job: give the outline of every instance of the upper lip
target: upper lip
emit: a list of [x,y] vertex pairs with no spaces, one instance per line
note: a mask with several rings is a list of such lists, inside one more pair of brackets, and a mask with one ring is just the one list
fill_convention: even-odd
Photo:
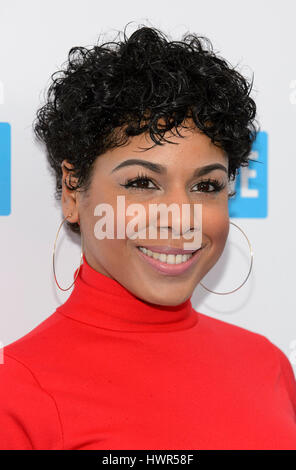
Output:
[[194,252],[199,248],[189,250],[185,250],[180,248],[175,248],[168,246],[156,246],[150,245],[152,246],[142,245],[137,245],[138,247],[142,247],[150,250],[155,252],[167,254],[189,254]]

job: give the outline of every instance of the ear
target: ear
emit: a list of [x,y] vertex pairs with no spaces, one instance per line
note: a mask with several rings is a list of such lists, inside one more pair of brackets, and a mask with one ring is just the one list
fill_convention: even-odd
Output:
[[72,223],[79,222],[78,201],[77,194],[77,190],[68,188],[76,187],[77,182],[77,178],[73,176],[73,172],[74,166],[67,161],[68,160],[63,160],[61,165],[62,171],[62,195],[61,200],[64,217],[68,216],[72,214],[67,220]]

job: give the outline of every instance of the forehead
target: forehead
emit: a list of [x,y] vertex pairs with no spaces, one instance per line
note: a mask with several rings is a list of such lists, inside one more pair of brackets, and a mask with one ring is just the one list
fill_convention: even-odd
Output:
[[171,171],[186,172],[201,166],[217,162],[222,163],[228,170],[228,158],[223,149],[218,147],[211,142],[210,138],[196,128],[190,129],[179,128],[178,130],[182,137],[179,137],[174,129],[174,135],[170,132],[165,133],[165,138],[168,142],[162,141],[162,145],[157,145],[151,138],[149,132],[131,137],[126,144],[109,150],[98,157],[95,163],[96,170],[104,170],[109,173],[118,165],[128,159],[140,159],[146,161],[158,163],[162,166],[166,167],[168,174]]

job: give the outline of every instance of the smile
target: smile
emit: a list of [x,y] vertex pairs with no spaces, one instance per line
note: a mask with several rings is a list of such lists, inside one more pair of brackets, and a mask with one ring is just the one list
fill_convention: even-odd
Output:
[[189,254],[170,254],[160,253],[140,246],[139,249],[148,256],[168,264],[179,264],[183,262],[185,262],[192,257],[194,252]]
[[191,253],[185,254],[173,254],[171,253],[167,254],[153,251],[144,247],[138,246],[137,249],[142,259],[146,261],[151,266],[155,269],[164,274],[170,275],[174,275],[181,274],[195,264],[199,258],[203,248],[202,247],[195,251]]

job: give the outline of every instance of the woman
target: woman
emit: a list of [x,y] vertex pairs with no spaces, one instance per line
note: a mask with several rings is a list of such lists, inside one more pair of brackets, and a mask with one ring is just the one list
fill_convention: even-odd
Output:
[[[296,383],[290,363],[282,351],[263,336],[198,312],[192,308],[191,297],[195,288],[221,256],[229,233],[228,201],[231,194],[228,187],[240,166],[247,165],[257,130],[255,124],[256,105],[250,96],[251,84],[213,51],[209,39],[188,35],[180,42],[171,42],[156,28],[142,27],[120,42],[97,45],[90,49],[76,47],[71,49],[66,68],[53,78],[45,105],[39,109],[34,127],[37,137],[45,143],[48,159],[56,178],[56,197],[61,200],[64,226],[81,235],[83,261],[73,274],[74,287],[66,302],[32,331],[4,348],[4,363],[0,369],[0,448],[7,449],[296,449]],[[176,238],[176,220],[170,213],[167,221],[148,218],[152,204],[187,206],[190,210],[184,231]],[[123,200],[130,209],[134,203],[143,210],[138,220],[138,237],[134,237],[134,212],[124,212],[117,202]],[[202,236],[188,249],[185,245],[201,227]],[[113,236],[111,221],[115,230],[123,223],[124,237]],[[115,211],[105,219],[105,229],[100,222],[105,208]],[[153,238],[144,232],[153,225],[158,235]],[[202,208],[202,218],[194,218],[194,206]]]

